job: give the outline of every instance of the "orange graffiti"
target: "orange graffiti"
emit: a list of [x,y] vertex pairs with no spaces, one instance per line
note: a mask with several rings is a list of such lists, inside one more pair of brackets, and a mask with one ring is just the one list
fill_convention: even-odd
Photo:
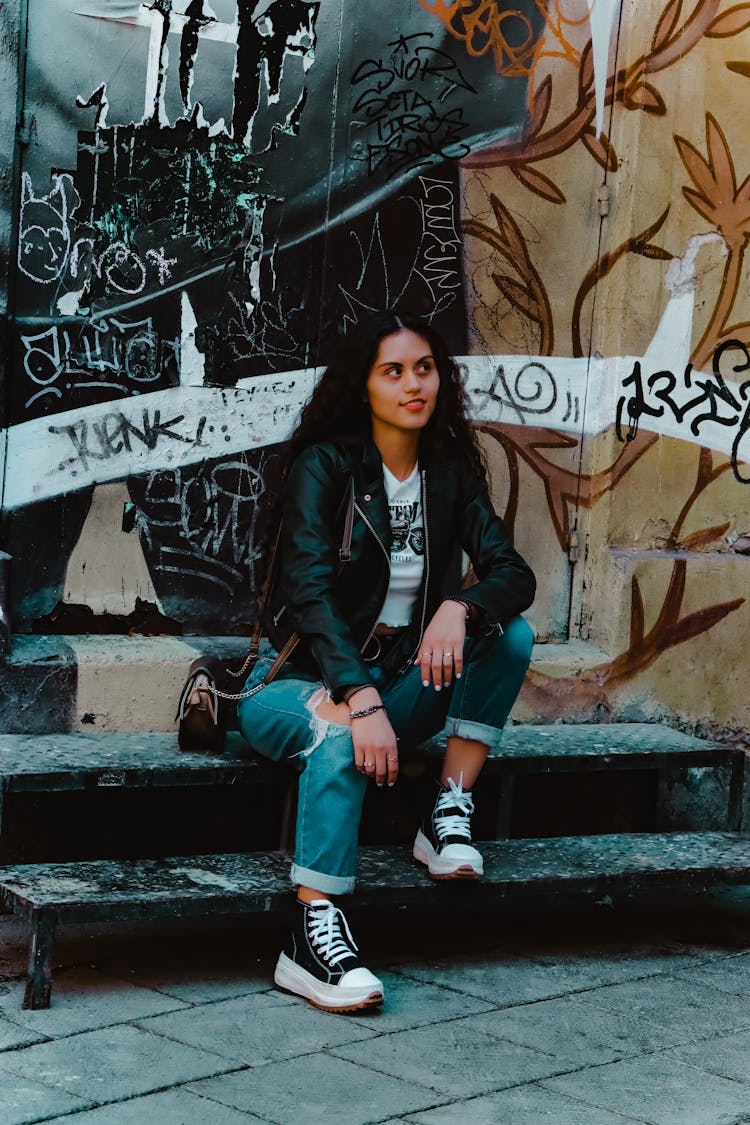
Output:
[[526,16],[517,10],[501,8],[496,0],[456,0],[452,3],[441,0],[418,0],[422,8],[439,19],[453,37],[465,44],[468,54],[473,57],[481,57],[492,51],[498,74],[508,77],[528,77],[535,58],[537,39],[533,26]]

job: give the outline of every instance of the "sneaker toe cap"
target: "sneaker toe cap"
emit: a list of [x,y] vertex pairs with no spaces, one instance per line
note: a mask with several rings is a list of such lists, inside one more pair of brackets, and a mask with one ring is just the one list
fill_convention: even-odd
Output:
[[481,862],[482,858],[477,849],[470,845],[457,843],[446,844],[441,850],[439,854],[443,859],[460,862],[474,863]]
[[345,973],[342,977],[339,983],[340,987],[383,992],[383,983],[371,972],[366,967],[360,966]]

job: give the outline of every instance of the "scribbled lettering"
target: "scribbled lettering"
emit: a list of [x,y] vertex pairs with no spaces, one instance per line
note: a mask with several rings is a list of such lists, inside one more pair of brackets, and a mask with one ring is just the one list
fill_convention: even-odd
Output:
[[124,394],[161,380],[168,368],[176,368],[179,346],[177,340],[162,341],[150,317],[131,323],[112,317],[83,325],[70,322],[52,326],[40,332],[20,335],[23,368],[31,383],[41,388],[30,395],[25,404],[27,410],[39,399],[49,394],[58,399],[71,390],[90,391],[97,397],[100,390],[108,387]]
[[432,32],[420,32],[398,38],[387,45],[392,50],[387,57],[367,58],[358,65],[352,77],[352,85],[364,87],[353,105],[353,113],[364,116],[367,141],[365,158],[371,175],[377,171],[397,172],[425,165],[437,158],[459,157],[468,154],[469,147],[462,142],[467,126],[461,105],[448,106],[451,96],[459,88],[476,94],[450,55],[431,44]]
[[[714,351],[711,376],[696,376],[690,363],[684,369],[681,380],[670,370],[659,370],[644,378],[641,362],[636,361],[630,374],[622,380],[622,389],[627,392],[620,396],[616,407],[615,428],[618,439],[624,442],[633,440],[637,434],[641,417],[661,418],[670,415],[679,424],[687,423],[694,437],[700,437],[702,427],[709,423],[735,430],[731,453],[731,463],[735,478],[742,483],[750,483],[750,476],[742,476],[740,463],[750,461],[750,441],[746,441],[750,428],[750,378],[739,384],[727,384],[723,375],[724,357],[739,352],[739,361],[728,367],[734,375],[750,370],[750,352],[742,341],[734,339],[724,342]],[[622,424],[627,418],[627,428]]]
[[[558,400],[558,390],[556,380],[552,372],[542,362],[534,360],[526,363],[518,369],[511,388],[503,364],[497,367],[490,386],[486,389],[473,388],[473,394],[479,404],[479,409],[490,402],[501,407],[508,407],[513,411],[519,423],[526,424],[526,415],[545,415],[553,412]],[[575,421],[578,417],[578,403],[576,395],[575,404]],[[566,420],[572,411],[569,400]]]
[[419,177],[424,197],[420,201],[422,220],[422,232],[418,267],[416,271],[426,284],[435,303],[435,312],[440,311],[455,300],[461,288],[461,266],[462,244],[456,229],[456,200],[453,185],[448,181]]
[[175,429],[185,419],[183,414],[162,421],[160,409],[142,411],[142,424],[138,426],[121,411],[114,411],[105,415],[102,420],[91,424],[85,419],[62,426],[49,425],[49,432],[54,435],[66,435],[69,439],[74,453],[74,457],[63,460],[59,466],[60,470],[71,470],[74,476],[77,463],[86,472],[92,461],[105,461],[125,450],[129,453],[133,451],[134,442],[153,452],[159,442],[170,441],[189,445],[204,446],[202,438],[207,418],[201,417],[194,434],[184,434]]
[[498,74],[509,77],[526,77],[530,71],[534,60],[536,39],[533,27],[527,16],[515,7],[506,7],[496,0],[419,0],[421,7],[438,18],[451,35],[465,45],[468,55],[479,58],[491,51]]
[[263,471],[264,457],[256,468],[244,454],[238,458],[212,465],[208,464],[173,470],[163,469],[147,474],[137,506],[136,527],[150,549],[159,541],[154,563],[156,571],[196,578],[236,595],[238,584],[252,590],[252,568],[260,553],[255,534],[259,500],[264,490]]

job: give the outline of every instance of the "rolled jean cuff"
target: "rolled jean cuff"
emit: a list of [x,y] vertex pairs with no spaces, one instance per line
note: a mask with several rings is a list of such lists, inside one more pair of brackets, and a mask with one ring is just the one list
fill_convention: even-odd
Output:
[[290,874],[292,883],[296,886],[301,885],[319,890],[327,894],[336,895],[351,893],[354,889],[356,880],[354,876],[345,877],[328,875],[309,869],[305,868],[293,863]]
[[491,750],[499,748],[502,742],[503,730],[478,722],[449,716],[446,721],[443,732],[445,738],[455,736],[484,743]]

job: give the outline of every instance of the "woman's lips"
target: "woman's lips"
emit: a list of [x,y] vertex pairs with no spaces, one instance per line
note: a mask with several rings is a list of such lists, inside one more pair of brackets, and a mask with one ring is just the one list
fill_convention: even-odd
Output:
[[426,405],[425,400],[418,399],[402,404],[403,408],[411,412],[420,412]]

